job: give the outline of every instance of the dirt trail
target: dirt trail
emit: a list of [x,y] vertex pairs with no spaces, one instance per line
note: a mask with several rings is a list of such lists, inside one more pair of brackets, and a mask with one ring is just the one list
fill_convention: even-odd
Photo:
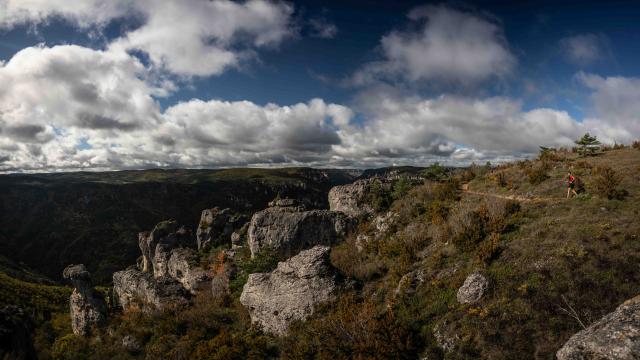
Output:
[[557,199],[544,198],[536,196],[512,195],[502,195],[491,193],[481,192],[469,190],[468,185],[463,183],[462,188],[463,193],[481,196],[491,197],[503,199],[508,200],[513,200],[525,202],[531,202],[550,201],[559,200]]

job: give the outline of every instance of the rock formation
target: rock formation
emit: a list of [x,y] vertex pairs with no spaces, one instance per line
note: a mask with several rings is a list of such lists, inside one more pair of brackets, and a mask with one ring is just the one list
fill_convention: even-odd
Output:
[[342,213],[325,210],[318,210],[304,211],[300,206],[280,206],[281,203],[256,213],[252,217],[248,230],[248,241],[252,257],[264,248],[270,248],[280,255],[288,257],[297,254],[300,250],[308,249],[316,245],[330,245],[337,242],[346,235],[350,226],[350,219]]
[[194,249],[186,248],[178,248],[171,251],[171,254],[168,263],[168,272],[169,276],[181,283],[183,287],[193,294],[205,290],[210,283],[211,278],[206,270],[199,266],[197,253]]
[[207,289],[210,284],[210,277],[207,271],[199,266],[196,251],[188,246],[194,246],[191,233],[178,225],[175,221],[162,221],[150,232],[139,233],[139,244],[142,255],[142,261],[140,267],[131,267],[113,274],[114,293],[118,304],[126,309],[132,306],[137,306],[147,311],[154,309],[161,309],[171,304],[180,305],[187,304],[191,294]]
[[464,304],[470,304],[478,302],[482,298],[489,287],[489,283],[487,279],[481,274],[476,272],[468,276],[465,280],[463,285],[459,289],[457,293],[457,299],[459,303]]
[[246,222],[246,218],[242,216],[234,214],[229,208],[222,209],[216,208],[203,210],[201,216],[200,222],[196,233],[197,245],[198,249],[205,249],[231,243],[231,237],[235,229],[239,228]]
[[71,282],[74,286],[74,290],[70,297],[70,309],[72,329],[75,335],[87,335],[92,326],[102,325],[106,318],[107,307],[103,297],[93,289],[90,278],[90,274],[86,269],[84,265],[70,265],[65,268],[63,272],[63,277]]
[[251,274],[243,289],[240,299],[241,303],[248,309],[253,323],[258,324],[264,331],[275,334],[284,334],[288,329],[290,323],[295,320],[302,320],[312,314],[315,305],[332,299],[337,287],[336,276],[329,260],[330,250],[329,246],[316,246],[311,249],[304,251],[284,262],[280,262],[274,272]]
[[329,192],[328,198],[330,210],[342,212],[354,218],[371,215],[375,212],[373,208],[367,201],[367,196],[372,188],[372,186],[379,186],[385,189],[390,188],[390,183],[386,183],[378,179],[363,179],[350,184],[333,187]]
[[192,245],[191,233],[182,227],[178,227],[177,221],[163,221],[156,225],[154,229],[150,232],[141,232],[139,235],[139,246],[143,256],[142,267],[142,271],[147,272],[152,272],[155,277],[162,277],[166,275],[168,270],[168,263],[171,250],[181,246],[188,246]]
[[117,299],[118,304],[124,309],[132,307],[138,307],[147,312],[154,310],[161,310],[171,305],[183,305],[187,304],[189,297],[188,291],[176,280],[168,276],[156,278],[150,273],[141,271],[134,267],[114,273],[113,278],[113,284],[114,294]]
[[614,311],[583,330],[572,336],[556,354],[559,360],[607,359],[640,359],[640,295],[625,302]]

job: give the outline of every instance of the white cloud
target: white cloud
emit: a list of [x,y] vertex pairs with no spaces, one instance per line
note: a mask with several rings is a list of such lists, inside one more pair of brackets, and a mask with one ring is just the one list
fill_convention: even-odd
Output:
[[18,25],[31,24],[38,24],[45,23],[55,17],[61,18],[71,21],[81,27],[86,28],[93,26],[101,27],[105,25],[115,18],[117,18],[129,15],[134,8],[135,1],[131,0],[114,0],[110,1],[94,0],[73,1],[63,0],[0,0],[0,28],[11,28]]
[[269,104],[263,106],[247,101],[195,100],[179,103],[162,112],[153,96],[166,94],[167,90],[153,85],[147,69],[135,58],[121,52],[96,50],[71,45],[48,48],[42,46],[24,49],[0,67],[0,120],[0,171],[25,170],[108,169],[160,167],[203,167],[269,165],[353,166],[370,167],[390,164],[425,164],[435,160],[456,164],[479,160],[502,160],[536,153],[539,145],[556,146],[569,144],[587,130],[606,140],[612,137],[621,142],[638,134],[640,91],[640,79],[604,78],[582,73],[578,78],[594,90],[593,97],[599,117],[580,123],[563,111],[544,109],[523,110],[520,101],[503,97],[475,98],[446,95],[431,98],[409,97],[383,91],[370,91],[358,105],[358,114],[351,108],[317,99],[288,106]]
[[593,115],[584,121],[607,142],[628,142],[640,138],[640,78],[614,77],[603,77],[596,75],[584,73],[579,73],[576,78],[593,91],[591,97],[593,105]]
[[499,97],[480,99],[452,96],[440,96],[432,99],[392,97],[387,94],[369,95],[365,110],[367,121],[341,129],[342,143],[335,147],[338,155],[342,158],[375,163],[385,163],[391,158],[399,159],[400,163],[424,163],[435,157],[441,157],[444,161],[461,162],[471,159],[506,157],[516,157],[536,153],[541,145],[553,146],[568,145],[583,132],[583,126],[565,112],[548,109],[523,110],[520,103],[511,99]]
[[353,78],[354,83],[366,83],[378,78],[395,78],[400,77],[410,81],[433,80],[459,84],[471,84],[494,77],[503,77],[511,72],[516,62],[515,58],[509,50],[500,25],[488,18],[442,6],[427,6],[417,8],[410,12],[409,18],[414,26],[418,26],[418,30],[394,31],[380,39],[384,60],[367,64]]
[[94,26],[102,27],[114,19],[129,16],[136,16],[143,19],[143,24],[138,28],[129,32],[109,45],[114,50],[140,50],[146,52],[156,66],[180,75],[193,76],[218,75],[226,69],[237,65],[243,60],[253,58],[255,49],[277,45],[293,34],[291,19],[293,7],[287,3],[262,0],[249,0],[241,3],[228,0],[207,1],[197,0],[127,0],[78,2],[62,0],[0,0],[0,27],[10,27],[20,24],[39,24],[55,17],[63,18],[83,28]]
[[561,51],[566,61],[577,66],[587,66],[595,62],[609,57],[609,42],[607,36],[600,34],[596,34],[589,33],[585,34],[580,34],[564,38],[560,40]]

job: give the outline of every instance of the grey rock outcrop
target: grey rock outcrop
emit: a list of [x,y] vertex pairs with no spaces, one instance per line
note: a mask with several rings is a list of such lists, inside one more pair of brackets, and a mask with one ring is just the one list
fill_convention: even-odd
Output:
[[351,184],[336,186],[329,191],[328,198],[330,210],[343,212],[349,216],[357,218],[359,217],[372,215],[375,211],[373,207],[367,202],[367,197],[373,186],[380,186],[381,189],[390,189],[390,183],[383,182],[379,179],[362,179]]
[[183,287],[195,295],[197,292],[206,290],[210,283],[211,278],[206,270],[199,266],[197,253],[194,249],[186,248],[178,248],[171,251],[167,267],[169,276],[181,283]]
[[172,249],[183,246],[187,247],[193,244],[191,233],[184,228],[178,226],[177,222],[173,221],[163,221],[156,225],[152,231],[148,232],[141,232],[139,235],[139,246],[143,256],[142,263],[142,272],[152,272],[155,277],[162,277],[166,275],[168,271],[168,263]]
[[319,210],[303,211],[296,207],[272,207],[253,214],[248,230],[248,242],[252,257],[265,248],[270,248],[278,254],[288,257],[295,255],[301,250],[308,249],[316,245],[329,245],[339,242],[347,233],[351,224],[350,219],[342,213],[325,210]]
[[481,274],[476,272],[468,276],[465,280],[463,285],[459,289],[457,293],[457,299],[459,303],[464,304],[470,304],[478,302],[482,298],[489,287],[489,283],[487,279]]
[[640,359],[640,295],[625,302],[614,311],[573,336],[569,339],[556,355],[559,360],[615,359]]
[[286,333],[291,322],[295,320],[303,320],[313,313],[315,305],[333,299],[337,286],[336,274],[329,261],[330,250],[329,246],[316,246],[311,249],[304,251],[284,262],[280,262],[274,272],[251,274],[243,289],[240,299],[241,303],[248,309],[253,323],[258,324],[264,331],[275,334],[282,334]]
[[231,237],[235,229],[240,227],[247,221],[244,216],[234,214],[230,208],[222,209],[215,207],[211,209],[206,209],[202,211],[200,222],[196,233],[197,249],[205,249],[231,243]]
[[150,273],[141,271],[134,267],[131,267],[125,270],[117,272],[113,274],[113,288],[115,297],[117,302],[124,310],[134,306],[148,312],[156,309],[161,310],[171,305],[183,305],[187,304],[190,297],[189,293],[181,284],[171,277],[167,276],[156,278]]
[[87,335],[92,326],[98,326],[104,323],[106,319],[107,308],[103,297],[98,294],[93,288],[91,284],[90,274],[86,269],[84,265],[70,265],[65,268],[63,272],[63,277],[71,282],[75,288],[70,297],[70,310],[72,329],[75,335]]

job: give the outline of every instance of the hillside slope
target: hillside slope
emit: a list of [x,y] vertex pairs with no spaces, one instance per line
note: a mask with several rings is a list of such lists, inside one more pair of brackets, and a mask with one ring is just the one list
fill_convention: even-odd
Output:
[[[224,269],[235,268],[228,276],[229,293],[212,296],[210,291],[196,295],[191,306],[146,314],[134,309],[111,312],[108,326],[87,337],[63,335],[38,348],[56,358],[130,358],[219,359],[272,358],[295,359],[390,359],[551,359],[572,335],[610,312],[626,300],[640,294],[640,220],[640,150],[625,148],[605,152],[598,156],[581,158],[570,152],[547,153],[540,159],[492,167],[476,166],[449,172],[447,179],[419,184],[398,179],[389,188],[371,187],[362,200],[375,204],[376,214],[361,218],[357,229],[331,249],[331,261],[345,285],[334,300],[319,305],[307,320],[293,322],[284,336],[275,336],[264,332],[249,320],[250,311],[238,301],[249,273],[271,273],[278,259],[267,251],[251,258],[247,249],[239,249],[231,259],[217,248],[200,259],[218,274],[225,274]],[[570,169],[582,181],[585,191],[571,199],[566,199],[565,175]],[[474,290],[468,279],[486,279],[486,288],[481,280]]]

